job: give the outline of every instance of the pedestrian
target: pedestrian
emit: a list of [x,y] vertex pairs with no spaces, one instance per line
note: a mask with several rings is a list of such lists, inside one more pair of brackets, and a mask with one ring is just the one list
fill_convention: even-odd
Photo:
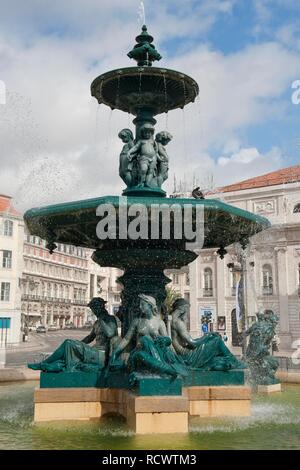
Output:
[[224,332],[223,335],[223,341],[226,343],[228,340],[228,335],[227,337],[226,332]]

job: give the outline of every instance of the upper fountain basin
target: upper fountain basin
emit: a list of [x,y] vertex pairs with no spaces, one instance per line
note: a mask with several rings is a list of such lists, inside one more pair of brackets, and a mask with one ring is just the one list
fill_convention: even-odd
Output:
[[133,67],[123,68],[107,72],[97,77],[91,84],[91,93],[97,100],[99,104],[104,103],[112,109],[117,109],[134,115],[138,114],[139,109],[147,108],[155,115],[186,106],[189,103],[194,101],[199,92],[199,87],[195,80],[183,73],[163,68],[146,67]]

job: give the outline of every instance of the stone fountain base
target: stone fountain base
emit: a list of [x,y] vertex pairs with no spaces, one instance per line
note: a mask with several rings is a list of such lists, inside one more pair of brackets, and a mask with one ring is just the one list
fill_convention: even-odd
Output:
[[126,420],[128,426],[137,434],[182,433],[188,432],[188,422],[189,416],[208,417],[218,417],[229,416],[242,417],[250,415],[250,404],[251,392],[249,387],[243,386],[196,386],[192,387],[183,387],[181,395],[175,396],[140,396],[127,389],[85,387],[81,388],[39,388],[35,390],[34,400],[35,404],[34,411],[34,419],[35,423],[65,420],[96,420],[106,415],[115,414],[123,416]]
[[257,388],[257,392],[259,393],[268,394],[276,392],[282,392],[281,383],[274,383],[276,384],[264,385],[258,385]]

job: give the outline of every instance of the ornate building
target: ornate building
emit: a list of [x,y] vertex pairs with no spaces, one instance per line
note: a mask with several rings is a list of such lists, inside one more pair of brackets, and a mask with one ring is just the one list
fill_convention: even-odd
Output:
[[51,256],[45,246],[45,242],[37,237],[25,234],[24,247],[24,268],[22,280],[22,315],[28,326],[40,324],[47,326],[52,325],[63,327],[68,323],[78,327],[82,326],[87,320],[89,310],[86,306],[88,302],[88,285],[89,281],[87,253],[85,249],[59,243],[56,250]]
[[[248,249],[243,267],[245,277],[246,317],[248,325],[252,322],[257,311],[271,310],[280,317],[278,330],[281,349],[290,349],[294,341],[300,339],[300,165],[284,169],[224,187],[216,193],[205,196],[219,199],[241,208],[267,217],[272,224],[271,228],[253,237]],[[238,345],[238,335],[236,317],[236,296],[237,272],[232,266],[239,267],[240,255],[235,246],[230,246],[227,254],[222,261],[212,250],[201,250],[199,257],[190,266],[190,288],[191,310],[190,327],[193,334],[199,334],[201,323],[201,316],[204,310],[210,310],[213,315],[213,328],[221,332],[225,331],[233,345]]]
[[23,265],[23,258],[22,254],[23,250],[24,225],[22,216],[19,212],[15,210],[11,203],[11,197],[0,194],[0,348],[12,343],[16,343],[20,341],[21,329],[21,289],[20,289]]

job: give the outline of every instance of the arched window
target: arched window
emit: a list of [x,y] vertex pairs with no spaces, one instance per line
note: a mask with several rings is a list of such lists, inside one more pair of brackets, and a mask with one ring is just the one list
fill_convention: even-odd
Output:
[[211,268],[208,267],[204,269],[203,280],[203,296],[208,297],[212,296],[213,294],[213,273]]
[[300,203],[298,203],[294,206],[293,213],[299,213],[300,211]]
[[4,223],[4,230],[3,232],[4,236],[13,236],[13,222],[10,220],[5,220]]
[[231,295],[234,296],[236,295],[236,289],[238,281],[240,278],[240,273],[236,271],[231,271],[230,275],[231,287]]
[[262,280],[263,284],[262,287],[262,291],[263,295],[272,295],[273,293],[273,284],[272,269],[270,265],[266,264],[265,264],[262,269]]

